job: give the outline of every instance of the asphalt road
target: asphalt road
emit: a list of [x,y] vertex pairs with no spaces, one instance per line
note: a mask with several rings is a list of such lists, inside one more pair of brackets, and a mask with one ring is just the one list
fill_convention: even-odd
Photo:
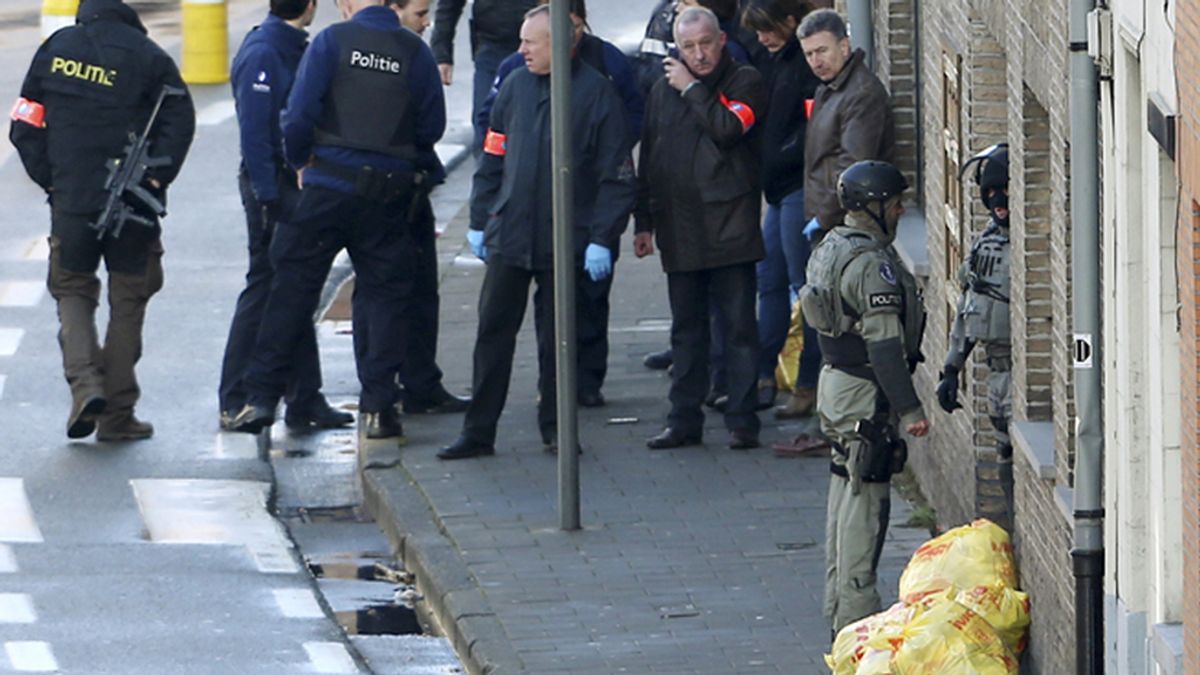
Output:
[[[387,557],[386,545],[373,525],[355,522],[356,488],[348,432],[293,438],[276,429],[271,463],[260,461],[253,437],[218,432],[216,386],[227,326],[245,269],[244,222],[233,176],[239,159],[228,86],[193,87],[200,125],[193,151],[170,196],[170,214],[164,222],[166,285],[150,304],[145,331],[145,351],[139,371],[144,396],[137,413],[156,424],[155,438],[139,443],[68,442],[64,432],[70,397],[61,373],[54,304],[45,291],[48,215],[41,191],[28,180],[7,142],[0,146],[0,494],[0,672],[143,673],[450,672],[457,666],[443,641],[417,638],[381,640],[347,636],[332,615],[390,594],[395,584],[369,588],[313,579],[306,563],[348,559],[367,564]],[[39,37],[33,18],[40,1],[7,2],[0,14],[0,99],[12,101]],[[591,24],[597,33],[619,43],[635,43],[652,4],[651,0],[594,3]],[[469,132],[470,63],[463,21],[455,85],[446,92],[451,121],[445,152],[453,153]],[[326,351],[326,391],[334,403],[351,407],[358,393],[349,349],[341,353]],[[265,8],[266,0],[233,0],[230,4],[230,38],[233,48]],[[180,44],[174,10],[150,19],[152,35],[176,55]],[[325,1],[315,30],[335,19],[334,2]],[[459,180],[456,194],[434,196],[445,203],[461,204],[465,181]],[[284,519],[278,521],[266,507],[272,494]],[[348,512],[352,515],[321,520],[311,514]]]

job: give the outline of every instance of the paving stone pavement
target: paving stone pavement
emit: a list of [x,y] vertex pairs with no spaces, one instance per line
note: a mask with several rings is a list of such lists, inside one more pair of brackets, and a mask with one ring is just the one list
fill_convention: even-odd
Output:
[[[827,673],[822,656],[829,646],[830,625],[822,615],[825,504],[829,475],[827,458],[779,459],[767,448],[743,452],[730,451],[720,416],[708,416],[704,447],[652,452],[643,443],[662,428],[667,410],[668,375],[643,368],[641,356],[667,346],[669,317],[665,281],[658,258],[634,259],[627,238],[616,271],[610,332],[611,346],[605,408],[580,410],[582,531],[559,530],[556,458],[542,451],[536,423],[536,356],[530,319],[519,338],[512,385],[494,457],[441,463],[433,454],[457,436],[462,416],[406,416],[407,443],[401,450],[375,441],[360,448],[363,464],[383,467],[363,470],[368,507],[395,539],[432,612],[472,672],[597,673]],[[483,271],[464,251],[465,214],[457,212],[439,242],[443,276],[439,359],[451,391],[469,391],[476,304]],[[890,531],[881,563],[880,588],[886,604],[894,601],[899,572],[927,532],[903,527],[911,509],[894,492]],[[470,163],[436,194],[441,212],[452,212],[465,199]],[[804,425],[781,425],[764,413],[763,445],[795,435]]]

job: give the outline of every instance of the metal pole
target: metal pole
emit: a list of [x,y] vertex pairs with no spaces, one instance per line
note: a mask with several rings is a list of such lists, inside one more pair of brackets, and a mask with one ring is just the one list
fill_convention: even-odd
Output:
[[1070,145],[1073,296],[1075,343],[1075,398],[1077,419],[1074,493],[1074,546],[1071,552],[1076,589],[1076,672],[1082,675],[1103,674],[1104,662],[1103,578],[1104,568],[1102,483],[1104,446],[1101,377],[1101,292],[1098,146],[1100,141],[1097,117],[1098,89],[1096,66],[1088,55],[1087,15],[1095,8],[1095,0],[1071,0],[1069,18],[1070,62]]
[[872,0],[850,0],[847,4],[847,16],[850,26],[850,36],[852,47],[856,49],[862,49],[866,55],[866,62],[868,66],[873,66],[875,61],[874,54],[874,41],[872,11]]
[[552,38],[551,97],[553,175],[554,259],[554,280],[557,394],[559,499],[560,527],[565,530],[578,530],[580,525],[576,374],[575,276],[578,272],[573,233],[573,190],[571,128],[571,52],[573,45],[573,27],[569,14],[568,0],[551,0],[551,34]]

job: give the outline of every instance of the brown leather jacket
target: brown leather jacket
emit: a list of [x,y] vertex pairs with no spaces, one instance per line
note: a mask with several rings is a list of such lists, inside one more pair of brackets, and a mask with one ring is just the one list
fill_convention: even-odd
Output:
[[855,50],[840,73],[832,81],[824,83],[817,89],[812,114],[808,124],[805,143],[805,173],[804,182],[806,219],[817,218],[825,231],[843,223],[845,212],[837,197],[837,182],[841,172],[857,161],[868,160],[894,161],[895,135],[890,96],[878,78],[868,69],[863,50]]
[[754,68],[733,62],[726,52],[716,70],[682,96],[661,77],[648,96],[639,160],[638,203],[635,213],[635,231],[655,233],[665,273],[690,272],[756,261],[765,255],[760,226],[761,196],[759,128],[767,108],[767,91],[762,77]]

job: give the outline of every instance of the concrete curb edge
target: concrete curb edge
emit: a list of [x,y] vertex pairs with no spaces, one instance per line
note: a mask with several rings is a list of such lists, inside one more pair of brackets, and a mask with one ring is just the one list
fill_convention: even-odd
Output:
[[398,550],[406,570],[414,574],[419,591],[471,675],[488,675],[520,672],[524,669],[500,622],[457,548],[442,531],[430,503],[401,464],[391,469],[368,469],[363,472],[364,505]]

